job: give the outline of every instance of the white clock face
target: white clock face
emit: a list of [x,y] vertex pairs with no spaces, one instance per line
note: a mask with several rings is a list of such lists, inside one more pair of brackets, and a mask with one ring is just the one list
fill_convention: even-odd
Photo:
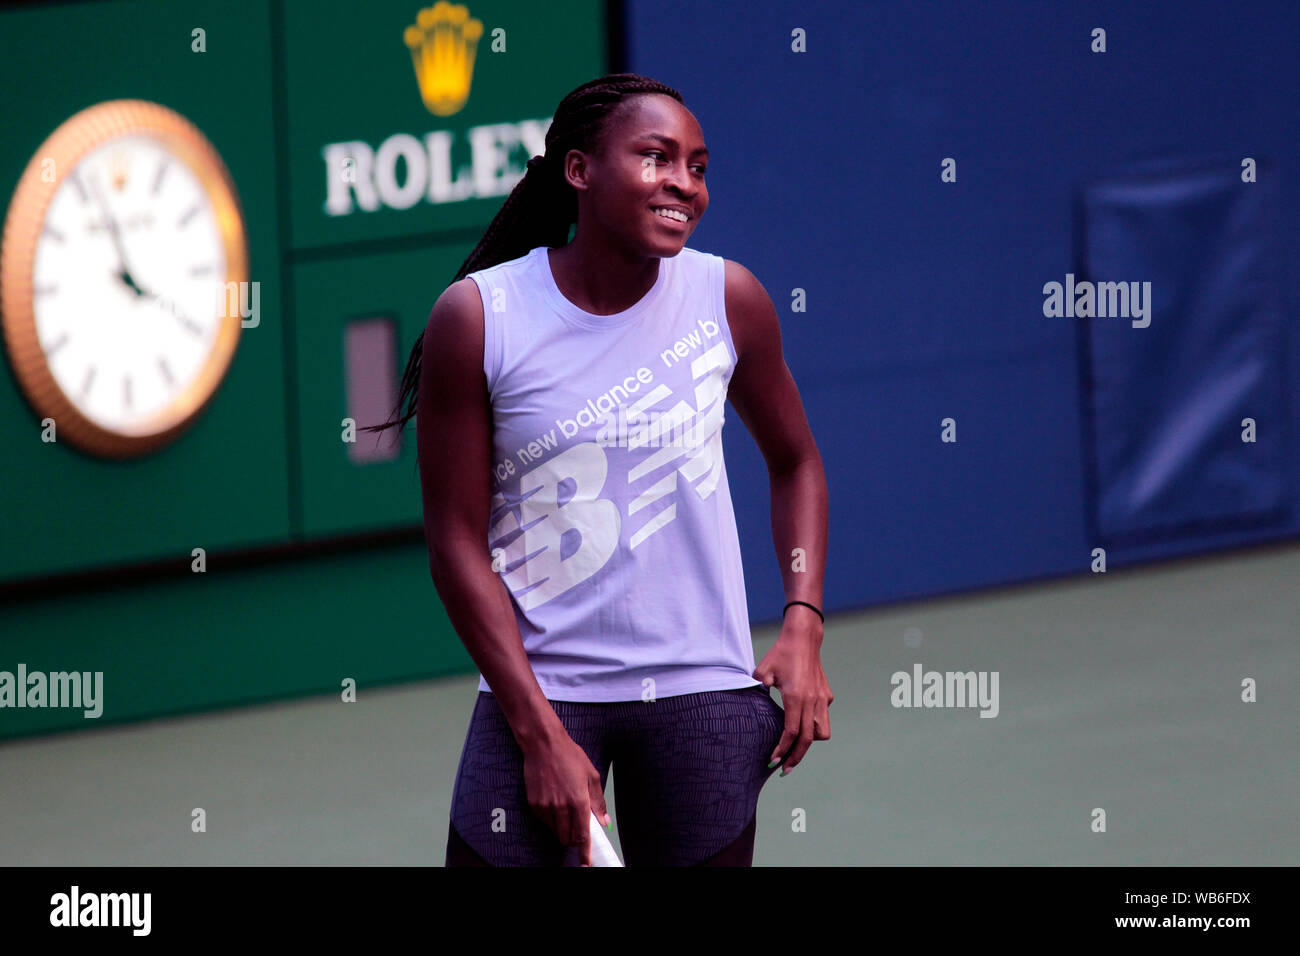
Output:
[[33,311],[37,336],[54,380],[79,412],[98,426],[123,434],[147,434],[152,422],[192,386],[210,360],[221,328],[227,264],[218,217],[210,197],[192,170],[159,139],[133,133],[109,140],[87,153],[72,170],[62,170],[36,245],[33,263]]

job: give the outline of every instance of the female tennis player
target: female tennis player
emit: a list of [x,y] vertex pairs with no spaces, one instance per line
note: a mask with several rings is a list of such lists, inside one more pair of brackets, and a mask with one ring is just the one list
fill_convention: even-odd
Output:
[[[590,814],[611,827],[603,791],[613,765],[620,841],[627,866],[752,865],[758,793],[777,765],[796,768],[814,741],[830,739],[830,689],[820,661],[828,496],[822,464],[782,351],[776,310],[760,283],[741,265],[685,246],[708,206],[706,149],[699,124],[676,90],[637,74],[613,74],[580,86],[560,101],[544,144],[432,312],[409,360],[391,427],[416,416],[419,471],[432,579],[452,622],[481,675],[455,782],[445,863],[449,866],[590,866]],[[755,668],[737,533],[720,434],[728,397],[761,449],[770,479],[772,525],[786,604],[779,640]]]

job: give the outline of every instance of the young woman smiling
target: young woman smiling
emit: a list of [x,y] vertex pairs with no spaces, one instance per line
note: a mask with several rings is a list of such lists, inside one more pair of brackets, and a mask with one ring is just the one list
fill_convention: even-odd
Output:
[[[480,671],[480,683],[455,780],[446,865],[589,865],[589,813],[609,826],[603,789],[614,766],[619,835],[627,865],[752,865],[758,792],[779,763],[783,775],[799,764],[815,740],[829,740],[831,691],[820,661],[828,496],[822,463],[782,351],[777,313],[762,286],[744,266],[685,246],[709,204],[705,180],[708,156],[699,123],[673,88],[636,74],[613,74],[579,86],[560,102],[538,155],[434,307],[406,369],[391,428],[417,416],[418,457],[432,579],[454,627]],[[762,451],[770,481],[773,534],[787,601],[781,635],[755,667],[739,546],[720,434],[728,398]],[[683,425],[672,441],[648,440],[643,421]]]

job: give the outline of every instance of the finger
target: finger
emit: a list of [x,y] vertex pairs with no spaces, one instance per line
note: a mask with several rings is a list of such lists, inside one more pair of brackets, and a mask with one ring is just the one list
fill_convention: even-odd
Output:
[[793,731],[787,728],[783,733],[771,755],[768,764],[768,769],[774,769],[783,762],[788,754],[789,748],[798,735]]
[[608,828],[611,822],[603,792],[599,785],[598,779],[589,786],[589,797],[591,808],[601,825]]
[[551,808],[551,813],[555,820],[555,838],[566,847],[573,847],[573,834],[571,825],[569,825],[568,810],[567,806],[557,804]]
[[563,837],[559,822],[553,809],[548,807],[530,805],[530,809],[533,813],[551,833],[555,834],[556,838],[562,841]]
[[814,718],[814,732],[813,737],[814,741],[829,740],[831,736],[830,729],[829,718],[827,714],[823,714]]
[[787,699],[782,699],[785,706],[785,726],[782,734],[770,757],[772,761],[780,760],[783,764],[788,757],[790,749],[797,739],[799,731],[798,715],[794,711],[793,704]]
[[830,702],[828,699],[819,703],[814,721],[814,740],[829,740],[831,736],[829,715],[828,710]]
[[580,831],[576,834],[579,842],[581,865],[588,867],[592,866],[591,857],[590,807],[587,803],[576,809],[576,813],[582,820]]
[[783,763],[782,774],[788,774],[793,768],[797,766],[812,744],[813,724],[813,707],[811,702],[800,704],[798,718],[800,723],[798,737],[793,746],[790,755]]
[[563,827],[561,840],[566,848],[573,848],[577,850],[579,866],[588,866],[590,862],[583,845],[586,830],[580,831],[577,827],[577,816],[573,806],[567,805],[557,810],[561,818]]

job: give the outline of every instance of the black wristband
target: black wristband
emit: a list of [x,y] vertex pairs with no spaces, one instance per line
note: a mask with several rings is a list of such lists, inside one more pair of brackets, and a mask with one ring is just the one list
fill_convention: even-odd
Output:
[[806,606],[814,610],[822,620],[823,624],[825,619],[821,611],[810,603],[796,600],[788,603],[783,610],[783,617],[790,606],[797,604]]

